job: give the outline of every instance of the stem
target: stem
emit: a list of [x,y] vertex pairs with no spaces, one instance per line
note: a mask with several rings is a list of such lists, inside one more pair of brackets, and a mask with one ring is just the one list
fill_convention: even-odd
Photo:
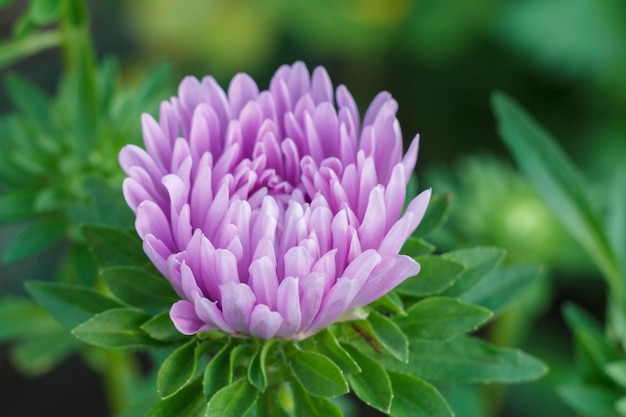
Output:
[[129,352],[117,350],[103,350],[105,362],[101,370],[103,376],[111,414],[115,415],[129,408],[132,404],[132,387],[133,381],[138,372],[136,363],[131,353]]

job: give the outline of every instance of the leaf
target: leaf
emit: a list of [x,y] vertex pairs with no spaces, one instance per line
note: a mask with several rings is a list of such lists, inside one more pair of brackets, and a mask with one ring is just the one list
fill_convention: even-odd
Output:
[[394,319],[405,333],[409,334],[411,338],[447,340],[476,329],[492,316],[491,312],[482,307],[465,303],[457,299],[442,297],[431,297],[416,303],[407,310],[407,315],[398,317]]
[[108,287],[114,295],[127,304],[139,308],[160,310],[167,309],[179,299],[171,285],[164,277],[149,273],[142,269],[136,267],[122,266],[115,266],[103,270],[102,275]]
[[534,266],[515,266],[513,267],[499,268],[489,274],[473,288],[461,296],[460,299],[465,302],[482,306],[496,313],[504,309],[534,283],[545,275],[543,268]]
[[626,169],[623,167],[618,167],[614,175],[609,192],[609,199],[605,223],[609,241],[615,253],[621,272],[623,281],[626,282],[626,216],[623,215],[626,213]]
[[250,384],[246,378],[242,378],[227,386],[221,389],[212,396],[207,405],[206,416],[209,417],[217,416],[224,417],[242,417],[247,411],[251,409],[257,400],[259,392],[254,386]]
[[[288,385],[288,388],[282,387],[283,397],[289,396],[291,407],[285,407],[287,401],[283,400],[281,403],[287,411],[293,410],[296,413],[289,413],[298,417],[343,417],[341,410],[334,404],[326,399],[310,395],[298,384]],[[279,391],[279,398],[281,394]]]
[[421,267],[419,274],[402,282],[396,289],[400,293],[420,297],[437,294],[450,287],[461,275],[465,268],[462,264],[439,256],[426,255],[415,258]]
[[54,21],[59,17],[60,13],[61,0],[33,0],[30,7],[29,13],[33,21],[39,25],[45,25],[50,23]]
[[56,216],[49,216],[49,217],[35,221],[23,232],[12,241],[4,252],[2,260],[8,263],[18,261],[33,255],[51,247],[62,240],[66,234],[68,226],[65,220]]
[[573,164],[558,146],[556,141],[514,101],[502,93],[495,93],[492,98],[492,105],[498,121],[500,136],[513,155],[520,168],[564,226],[589,254],[608,281],[616,297],[621,300],[623,296],[618,263],[600,219],[591,201],[581,175]]
[[384,413],[389,413],[391,408],[393,395],[391,382],[384,368],[376,361],[365,355],[349,345],[345,345],[345,348],[356,361],[361,369],[360,373],[349,374],[347,378],[350,386],[356,395],[369,406],[374,408]]
[[543,363],[519,350],[493,346],[482,340],[465,336],[461,336],[447,341],[430,341],[410,337],[409,341],[410,359],[407,365],[388,357],[379,356],[382,365],[388,370],[405,373],[430,381],[447,381],[477,383],[510,383],[526,381],[537,379],[546,373],[547,369]]
[[257,402],[257,415],[260,416],[283,417],[292,417],[287,412],[282,406],[278,399],[278,396],[280,392],[280,386],[269,390],[265,390],[260,397]]
[[144,417],[186,417],[199,416],[206,407],[206,403],[201,393],[201,383],[199,377],[190,384],[173,396],[166,399],[160,402],[147,413]]
[[87,343],[100,347],[112,349],[127,348],[135,348],[153,345],[156,343],[140,327],[150,316],[139,310],[127,308],[117,308],[100,313],[73,329],[72,332],[75,336]]
[[121,185],[115,188],[101,178],[90,176],[85,179],[85,187],[89,192],[99,218],[102,224],[117,228],[128,229],[133,228],[135,216],[124,200]]
[[96,257],[102,266],[143,266],[150,263],[143,251],[141,241],[137,235],[126,231],[107,226],[93,225],[83,225],[82,229]]
[[449,194],[442,195],[436,194],[432,196],[425,214],[417,229],[415,230],[414,235],[418,237],[424,237],[426,236],[436,229],[446,221],[449,215],[451,207],[452,194],[448,193]]
[[602,387],[587,385],[580,383],[574,383],[569,385],[561,386],[558,390],[559,396],[571,407],[583,415],[603,417],[619,417],[614,406],[616,401],[620,398],[620,394]]
[[607,374],[612,380],[624,388],[626,388],[626,360],[620,360],[612,362],[606,364],[604,369]]
[[4,86],[9,98],[15,107],[30,116],[30,121],[43,126],[49,126],[51,117],[50,112],[50,101],[44,92],[34,84],[24,77],[15,73],[10,73],[4,79]]
[[6,341],[17,338],[34,337],[48,332],[59,327],[59,324],[42,307],[27,299],[9,296],[3,296],[0,300],[0,342]]
[[20,371],[31,376],[37,376],[45,373],[49,371],[66,358],[80,345],[79,341],[63,328],[52,328],[50,332],[24,341],[16,345],[11,352],[11,357],[13,362]]
[[177,341],[185,339],[187,337],[178,331],[175,327],[169,315],[169,311],[166,311],[154,316],[140,326],[140,328],[148,334],[152,338],[156,340],[167,342]]
[[326,357],[318,353],[305,351],[298,349],[290,344],[286,344],[284,350],[287,363],[293,375],[306,391],[314,396],[327,397],[334,397],[345,394],[349,391],[347,383],[340,368],[336,364]]
[[371,304],[369,305],[373,308],[380,311],[392,313],[401,315],[405,315],[404,304],[400,296],[395,291],[391,291]]
[[429,254],[435,250],[435,246],[429,243],[422,239],[417,238],[413,236],[411,236],[405,241],[399,253],[413,257]]
[[370,324],[373,331],[374,335],[384,348],[388,350],[393,356],[404,362],[408,362],[408,339],[404,333],[397,324],[390,319],[373,310],[369,314],[367,320]]
[[442,258],[464,265],[466,269],[450,288],[447,289],[441,294],[452,297],[457,297],[472,289],[476,285],[486,276],[497,267],[504,257],[505,251],[498,248],[481,247],[470,249],[464,249],[446,253],[442,255]]
[[71,285],[51,282],[35,281],[29,281],[25,285],[28,292],[56,319],[66,328],[71,329],[90,318],[95,314],[103,311],[120,307],[118,302],[92,289],[80,286]]
[[302,342],[305,342],[310,339],[314,341],[316,351],[327,357],[337,364],[345,374],[360,372],[361,370],[356,362],[342,346],[339,343],[331,331],[327,328],[317,333],[313,338],[306,339]]
[[230,360],[231,352],[233,348],[231,339],[229,340],[219,352],[212,357],[204,372],[202,384],[204,396],[208,399],[212,397],[217,391],[231,383],[232,379],[232,373],[230,365]]
[[273,339],[274,340],[265,341],[263,344],[253,357],[248,368],[248,378],[251,384],[257,388],[261,392],[265,391],[267,384],[266,362],[267,356],[272,348],[277,344],[277,340]]
[[0,197],[0,223],[13,222],[33,216],[34,212],[33,206],[34,202],[34,196],[31,191],[15,190],[3,191]]
[[198,362],[197,351],[197,340],[194,338],[177,349],[165,359],[158,371],[157,378],[157,392],[162,399],[169,398],[177,393],[191,382],[195,374]]
[[445,400],[437,390],[433,386],[422,380],[413,376],[396,372],[387,372],[391,381],[394,396],[391,408],[390,416],[395,417],[454,417],[454,414]]

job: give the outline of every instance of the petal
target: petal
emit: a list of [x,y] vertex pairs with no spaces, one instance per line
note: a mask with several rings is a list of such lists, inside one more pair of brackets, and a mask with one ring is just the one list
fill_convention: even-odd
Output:
[[397,254],[406,240],[410,236],[421,221],[426,211],[431,195],[431,190],[429,189],[424,191],[412,200],[402,218],[396,222],[385,236],[379,247],[380,254]]
[[317,315],[311,325],[307,328],[307,332],[315,332],[326,327],[338,319],[347,310],[361,285],[355,280],[342,276],[326,295]]
[[258,302],[266,305],[273,309],[276,309],[276,303],[277,291],[279,284],[276,272],[276,265],[274,260],[268,257],[262,257],[250,263],[249,272],[249,284],[256,297]]
[[292,277],[286,277],[279,285],[277,293],[277,310],[283,318],[283,322],[280,329],[276,334],[280,337],[284,337],[298,333],[302,322],[302,313],[300,305],[299,284],[298,278]]
[[177,330],[186,335],[191,335],[201,331],[210,330],[211,326],[205,323],[197,316],[193,304],[184,300],[180,300],[173,305],[170,310],[170,317]]
[[279,313],[271,310],[265,305],[259,304],[254,307],[250,316],[250,328],[249,332],[253,336],[265,339],[272,339],[281,326],[283,319]]
[[250,315],[256,303],[256,297],[248,285],[239,283],[229,282],[220,286],[221,296],[222,301],[221,306],[225,320],[232,328],[238,332],[245,334],[249,333]]

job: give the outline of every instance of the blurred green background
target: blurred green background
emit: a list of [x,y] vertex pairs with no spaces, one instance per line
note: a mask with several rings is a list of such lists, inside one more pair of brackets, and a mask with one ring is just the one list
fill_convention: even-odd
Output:
[[[441,250],[489,244],[506,248],[510,264],[544,264],[547,269],[546,279],[520,298],[518,303],[483,335],[502,345],[520,346],[547,362],[552,372],[538,383],[508,388],[493,387],[479,392],[463,387],[443,387],[459,417],[506,416],[574,416],[558,398],[553,388],[571,376],[571,338],[561,319],[560,307],[563,300],[572,300],[602,318],[604,311],[605,286],[586,257],[515,168],[497,137],[489,102],[492,91],[501,90],[517,98],[555,136],[591,182],[593,192],[600,196],[608,191],[607,178],[626,159],[626,0],[385,0],[320,0],[313,2],[282,0],[132,0],[89,1],[92,18],[92,31],[99,57],[114,55],[120,61],[124,79],[130,83],[139,82],[150,69],[165,61],[173,66],[171,94],[181,76],[212,74],[225,86],[236,72],[248,72],[263,89],[278,66],[302,59],[310,69],[324,64],[335,84],[345,84],[354,95],[362,111],[379,90],[389,90],[399,103],[399,119],[407,142],[418,131],[421,137],[418,173],[421,188],[432,187],[436,193],[452,192],[453,206],[447,226],[432,239]],[[26,59],[1,72],[19,72],[54,94],[62,66],[61,52],[52,49]],[[22,281],[43,276],[54,261],[54,251],[38,259],[5,266],[1,268],[0,294],[21,293]],[[29,4],[20,1],[0,10],[0,39],[9,38],[15,22]],[[14,226],[2,228],[0,246],[18,231]],[[0,112],[11,110],[4,92],[0,93]],[[5,379],[10,382],[10,366],[4,360],[0,365]],[[15,404],[13,415],[31,415]],[[100,415],[95,407],[82,415]]]

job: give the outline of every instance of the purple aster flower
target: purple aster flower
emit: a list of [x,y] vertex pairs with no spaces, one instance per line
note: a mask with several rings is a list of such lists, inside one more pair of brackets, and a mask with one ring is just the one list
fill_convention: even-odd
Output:
[[247,74],[236,74],[225,93],[212,77],[183,79],[177,96],[161,103],[159,121],[144,113],[142,120],[146,151],[130,144],[120,151],[120,162],[127,175],[123,187],[126,201],[136,214],[136,227],[149,258],[182,298],[172,306],[170,315],[177,329],[185,334],[218,329],[233,335],[264,338],[303,339],[347,316],[352,311],[381,297],[407,278],[418,274],[420,266],[413,258],[399,254],[400,248],[422,219],[430,197],[430,189],[419,194],[403,212],[407,183],[416,163],[418,147],[417,135],[403,157],[401,130],[396,115],[397,103],[387,91],[377,94],[361,121],[354,99],[343,84],[334,91],[327,72],[320,66],[311,74],[301,62],[279,68],[267,91],[261,91]]

